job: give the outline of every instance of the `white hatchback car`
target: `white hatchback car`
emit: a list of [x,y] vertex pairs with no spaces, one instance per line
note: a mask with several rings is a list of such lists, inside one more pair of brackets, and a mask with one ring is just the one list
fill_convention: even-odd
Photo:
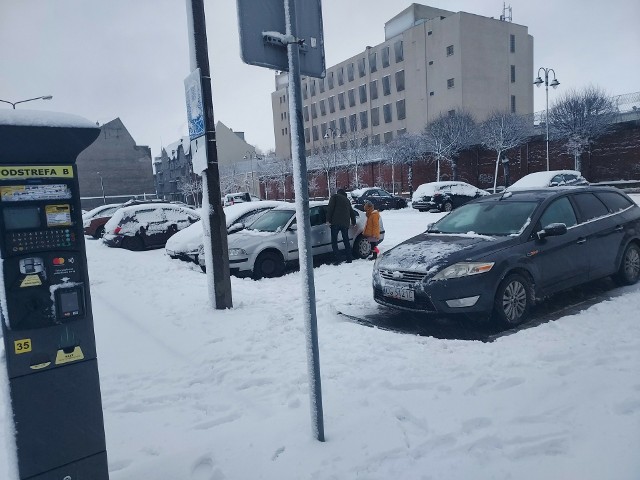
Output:
[[[243,276],[251,275],[254,279],[279,276],[283,274],[287,265],[294,264],[298,261],[298,248],[297,229],[294,204],[274,208],[267,212],[246,228],[228,237],[228,246],[230,270],[232,274]],[[310,202],[310,213],[312,253],[314,257],[332,254],[330,226],[326,223],[326,213],[328,201]],[[365,213],[354,210],[356,214],[356,225],[349,228],[349,240],[355,258],[367,258],[371,252],[371,245],[362,235],[366,221]],[[204,254],[199,254],[199,263],[204,270],[205,262]],[[384,238],[384,226],[380,223],[381,234],[380,243]],[[337,243],[340,249],[344,248],[340,235]]]

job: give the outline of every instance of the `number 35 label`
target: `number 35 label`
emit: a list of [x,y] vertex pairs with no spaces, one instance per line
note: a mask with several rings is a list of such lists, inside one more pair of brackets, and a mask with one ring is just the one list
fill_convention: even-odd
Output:
[[30,352],[32,351],[32,346],[31,339],[20,339],[22,340],[18,340],[14,341],[15,354],[20,354]]

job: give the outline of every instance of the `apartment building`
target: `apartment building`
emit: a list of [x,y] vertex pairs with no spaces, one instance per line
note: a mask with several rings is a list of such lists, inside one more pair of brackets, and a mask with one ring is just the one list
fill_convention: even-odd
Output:
[[[303,78],[302,85],[305,149],[309,155],[335,142],[338,148],[347,148],[347,138],[375,145],[389,142],[405,132],[419,132],[440,113],[466,109],[480,122],[493,110],[508,111],[519,114],[533,114],[533,39],[526,26],[518,25],[504,19],[495,19],[464,12],[452,12],[414,3],[385,24],[385,41],[379,45],[366,47],[363,52],[327,69],[325,79]],[[272,104],[276,154],[291,159],[287,85],[288,79],[285,73],[276,75],[276,89],[272,94]]]

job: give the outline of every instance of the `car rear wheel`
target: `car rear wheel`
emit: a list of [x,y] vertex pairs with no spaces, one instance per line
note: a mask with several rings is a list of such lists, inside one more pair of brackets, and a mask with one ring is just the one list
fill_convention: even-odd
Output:
[[519,274],[511,274],[504,279],[498,287],[494,301],[494,316],[497,321],[503,325],[510,326],[515,326],[523,322],[527,316],[531,305],[530,294],[531,289],[530,282],[523,276]]
[[94,235],[92,236],[97,239],[100,238],[101,238],[104,236],[105,230],[104,226],[99,226],[95,231]]
[[277,277],[282,275],[284,271],[284,261],[280,256],[274,252],[267,251],[260,254],[257,259],[254,268],[254,278],[256,279]]
[[443,211],[446,212],[450,212],[453,210],[453,206],[451,202],[448,201],[443,204]]
[[122,242],[122,247],[129,250],[134,251],[139,251],[143,250],[145,246],[143,240],[140,236],[136,235],[132,237],[125,237]]
[[366,259],[371,253],[371,245],[368,240],[361,235],[359,235],[354,242],[353,249],[354,256],[361,259]]
[[640,277],[640,248],[635,243],[631,243],[625,249],[618,272],[613,277],[616,282],[621,285],[631,285],[637,283]]

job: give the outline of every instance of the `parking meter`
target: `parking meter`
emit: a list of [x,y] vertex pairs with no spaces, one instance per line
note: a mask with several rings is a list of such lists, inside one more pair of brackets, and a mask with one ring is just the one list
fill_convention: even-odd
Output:
[[75,162],[77,155],[96,139],[100,130],[89,121],[77,116],[44,112],[10,110],[0,112],[0,245],[2,269],[0,291],[3,335],[12,411],[15,424],[18,469],[20,480],[108,480],[107,458],[103,419],[77,172]]

